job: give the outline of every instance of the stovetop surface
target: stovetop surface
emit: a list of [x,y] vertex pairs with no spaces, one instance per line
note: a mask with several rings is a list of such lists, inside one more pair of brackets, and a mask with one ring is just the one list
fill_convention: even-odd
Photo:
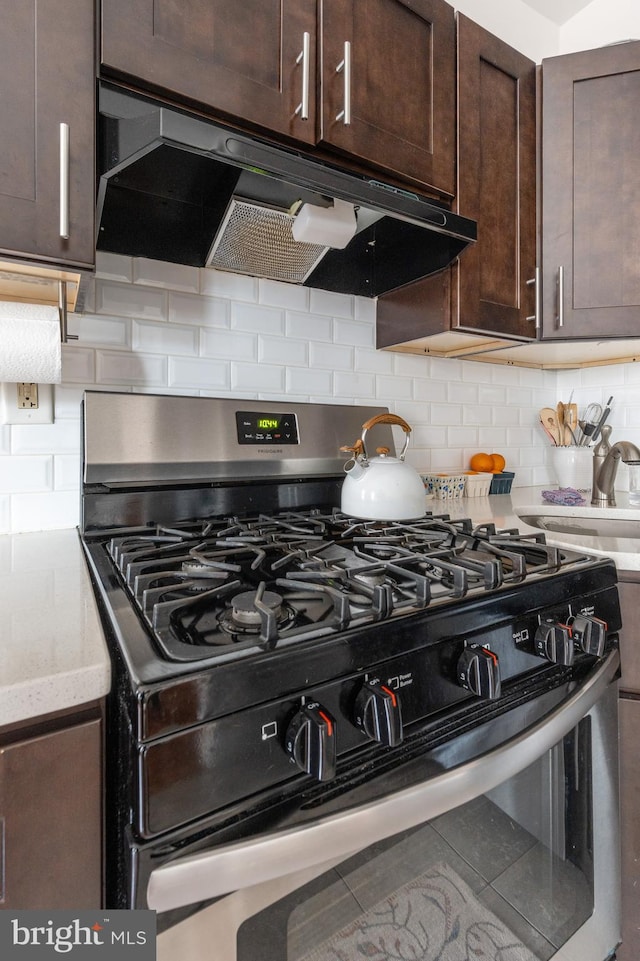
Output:
[[416,521],[395,522],[361,521],[330,507],[187,521],[174,526],[155,526],[115,532],[103,536],[103,549],[162,658],[179,662],[246,657],[251,651],[262,652],[304,640],[383,622],[476,595],[487,595],[506,587],[534,581],[559,570],[588,562],[587,556],[545,545],[543,534],[523,535],[515,530],[497,532],[492,524],[474,527],[469,519],[452,519],[446,514],[429,514]]

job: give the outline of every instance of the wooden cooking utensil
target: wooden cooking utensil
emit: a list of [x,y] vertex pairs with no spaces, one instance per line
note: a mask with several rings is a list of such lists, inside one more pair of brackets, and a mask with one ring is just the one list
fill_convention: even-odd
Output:
[[562,446],[559,426],[556,411],[551,408],[546,407],[541,409],[539,414],[542,425],[556,446]]

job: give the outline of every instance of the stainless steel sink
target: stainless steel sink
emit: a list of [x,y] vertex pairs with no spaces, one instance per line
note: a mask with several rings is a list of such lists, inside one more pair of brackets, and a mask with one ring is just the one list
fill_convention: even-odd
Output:
[[546,531],[578,536],[582,538],[593,538],[640,539],[640,512],[635,512],[631,509],[601,508],[590,510],[577,508],[542,505],[538,506],[515,507],[514,511],[521,520],[530,526]]

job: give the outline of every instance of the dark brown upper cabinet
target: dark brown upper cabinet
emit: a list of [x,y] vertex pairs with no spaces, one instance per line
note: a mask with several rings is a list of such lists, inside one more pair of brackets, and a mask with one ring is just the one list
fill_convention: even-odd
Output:
[[[461,14],[457,14],[458,83],[458,179],[455,206],[459,213],[478,221],[478,242],[465,250],[456,263],[445,271],[378,299],[378,347],[387,347],[413,341],[413,350],[449,353],[473,352],[481,342],[487,344],[492,337],[524,341],[536,338],[536,66],[532,61]],[[480,335],[463,341],[462,333]]]
[[630,42],[544,60],[542,66],[542,206],[543,340],[553,340],[640,336],[640,42]]
[[182,0],[103,0],[101,53],[102,73],[223,118],[301,142],[332,154],[339,151],[360,166],[378,168],[394,179],[413,183],[445,198],[454,195],[455,135],[455,28],[453,8],[442,0],[284,0]]
[[94,263],[95,150],[94,0],[0,0],[3,27],[0,33],[0,130],[0,254],[66,266],[92,267]]

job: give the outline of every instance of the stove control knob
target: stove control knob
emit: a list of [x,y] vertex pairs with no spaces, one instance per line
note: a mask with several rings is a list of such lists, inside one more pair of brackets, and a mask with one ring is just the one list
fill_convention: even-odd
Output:
[[289,724],[285,736],[285,748],[300,769],[321,781],[331,780],[335,776],[336,760],[336,732],[335,721],[328,711],[316,702],[308,701],[298,711]]
[[492,700],[499,698],[501,693],[501,682],[499,661],[495,653],[488,649],[479,645],[469,645],[463,651],[458,661],[457,670],[458,681],[461,686],[478,696]]
[[574,644],[571,626],[550,619],[541,622],[536,631],[534,639],[534,649],[536,654],[555,664],[566,666],[572,665],[574,660]]
[[607,623],[596,617],[579,614],[575,616],[571,625],[573,640],[584,653],[600,658],[604,656],[608,627]]
[[396,693],[389,687],[383,684],[365,682],[358,693],[355,703],[353,719],[355,724],[360,728],[372,739],[386,746],[395,747],[403,741],[403,731],[400,699]]

